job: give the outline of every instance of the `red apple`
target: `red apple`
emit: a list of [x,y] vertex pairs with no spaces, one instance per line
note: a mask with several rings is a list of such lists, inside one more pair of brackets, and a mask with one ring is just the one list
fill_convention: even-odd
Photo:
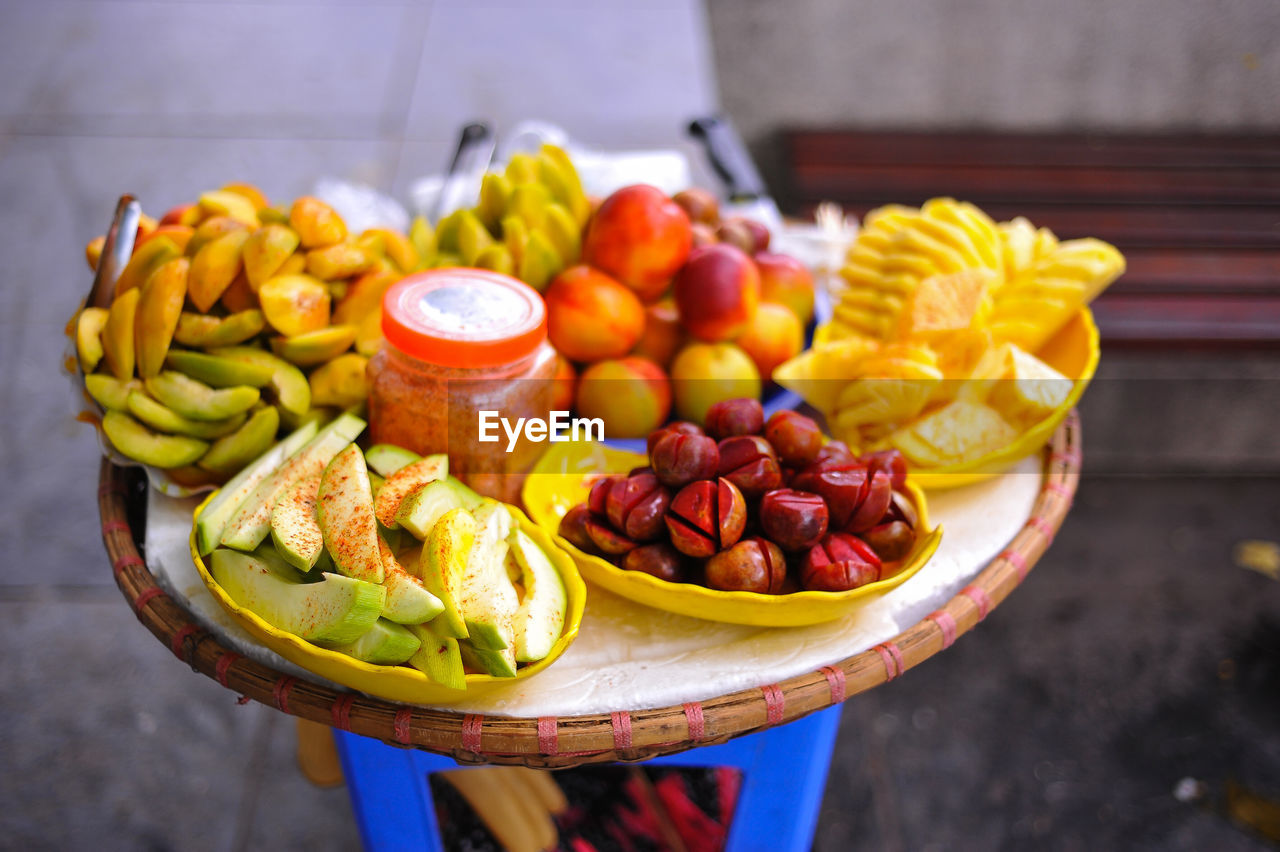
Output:
[[583,261],[609,274],[633,290],[647,303],[662,295],[671,279],[688,257],[692,244],[691,224],[685,211],[656,187],[639,184],[621,188],[604,200],[590,222],[583,247]]
[[813,315],[815,292],[814,279],[806,266],[794,257],[770,252],[760,252],[754,257],[760,277],[762,299],[784,305],[793,311],[803,325],[807,325]]
[[713,342],[732,339],[742,333],[754,318],[759,300],[759,275],[754,263],[746,254],[729,244],[718,244],[697,249],[677,275],[674,284],[674,294],[681,321],[689,332],[700,339]]

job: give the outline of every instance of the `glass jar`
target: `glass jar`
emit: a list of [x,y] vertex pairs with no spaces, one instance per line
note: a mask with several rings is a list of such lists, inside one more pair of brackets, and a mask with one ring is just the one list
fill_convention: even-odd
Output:
[[[513,439],[500,423],[504,420],[513,430],[521,418],[549,418],[557,359],[548,341],[545,305],[535,290],[515,279],[489,270],[448,268],[407,276],[388,290],[383,299],[382,328],[385,342],[368,364],[370,429],[373,442],[395,444],[422,454],[448,453],[450,471],[480,493],[511,503],[518,503],[523,480],[544,448],[526,438],[523,430]],[[490,424],[482,441],[482,415]]]

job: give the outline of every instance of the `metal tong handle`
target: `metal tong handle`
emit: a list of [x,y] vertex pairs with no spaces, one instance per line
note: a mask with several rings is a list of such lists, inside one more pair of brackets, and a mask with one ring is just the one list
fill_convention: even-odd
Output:
[[85,303],[86,307],[109,307],[112,300],[114,285],[131,257],[141,215],[141,207],[133,195],[125,194],[120,197],[110,226],[107,231],[94,279]]
[[473,122],[464,126],[460,133],[458,145],[442,185],[432,218],[436,222],[452,211],[467,205],[473,201],[471,197],[479,180],[492,161],[496,145],[496,138],[489,126],[481,122]]
[[693,120],[688,127],[688,134],[702,143],[711,165],[726,187],[728,199],[732,201],[745,201],[768,197],[768,191],[745,145],[730,120],[725,116],[714,115]]

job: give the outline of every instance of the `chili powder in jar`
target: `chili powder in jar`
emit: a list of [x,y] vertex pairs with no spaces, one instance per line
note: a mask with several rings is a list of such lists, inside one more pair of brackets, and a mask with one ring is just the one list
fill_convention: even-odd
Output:
[[448,453],[450,472],[484,495],[516,504],[525,476],[543,449],[521,435],[508,453],[509,438],[501,427],[490,428],[488,436],[498,435],[498,441],[480,441],[480,411],[491,411],[515,425],[519,418],[548,418],[552,401],[556,358],[548,341],[545,305],[537,292],[522,282],[493,271],[463,268],[445,268],[409,275],[384,294],[382,320],[384,343],[368,364],[370,429],[373,442],[396,444],[421,454]]

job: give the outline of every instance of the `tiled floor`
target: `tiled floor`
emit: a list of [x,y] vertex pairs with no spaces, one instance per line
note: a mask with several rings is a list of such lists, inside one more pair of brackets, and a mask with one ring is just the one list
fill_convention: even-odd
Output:
[[[153,212],[234,178],[252,179],[277,198],[300,194],[320,175],[362,178],[402,196],[410,180],[442,165],[458,123],[483,114],[509,122],[534,116],[566,122],[590,142],[610,146],[671,144],[680,118],[715,102],[701,13],[682,2],[589,4],[259,2],[0,2],[0,391],[0,545],[0,721],[0,849],[351,849],[358,841],[345,792],[308,787],[292,765],[292,720],[235,696],[183,667],[132,618],[112,583],[101,545],[94,498],[98,451],[88,428],[71,421],[61,362],[63,324],[88,286],[82,244],[102,229],[119,192],[135,192]],[[1280,798],[1280,746],[1273,715],[1280,697],[1280,585],[1230,564],[1230,546],[1241,537],[1277,538],[1275,480],[1135,480],[1091,479],[1060,541],[1023,590],[948,654],[848,705],[815,848],[1260,848],[1261,842],[1220,815],[1227,781]],[[1211,800],[1181,804],[1171,793],[1184,775],[1206,781]],[[580,38],[584,19],[608,38]]]

